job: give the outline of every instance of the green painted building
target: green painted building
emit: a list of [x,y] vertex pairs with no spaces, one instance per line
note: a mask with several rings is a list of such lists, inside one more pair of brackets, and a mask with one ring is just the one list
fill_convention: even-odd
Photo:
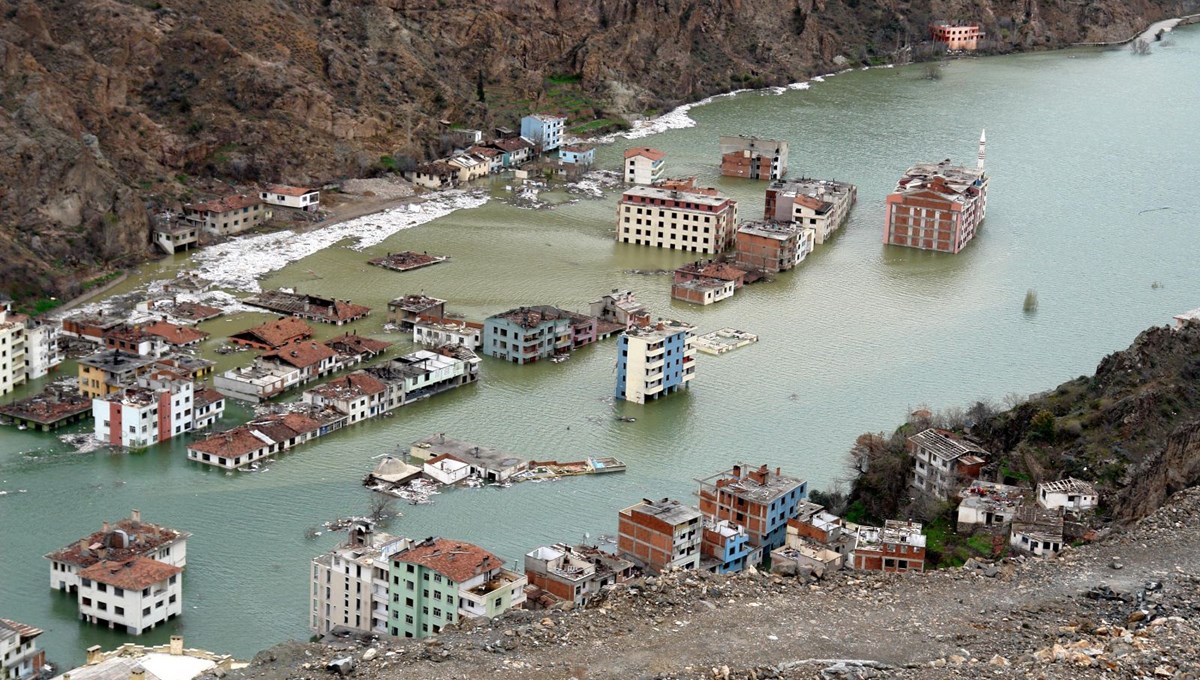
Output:
[[526,577],[504,568],[502,560],[484,549],[469,543],[441,538],[429,538],[391,557],[390,572],[389,632],[394,636],[420,638],[440,633],[445,626],[455,623],[462,618],[493,617],[524,604]]

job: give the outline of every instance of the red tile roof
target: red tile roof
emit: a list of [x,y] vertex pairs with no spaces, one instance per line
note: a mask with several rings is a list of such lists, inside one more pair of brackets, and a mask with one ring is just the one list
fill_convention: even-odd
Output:
[[163,321],[159,321],[142,329],[145,333],[163,338],[168,343],[174,345],[187,345],[202,341],[209,336],[209,333],[192,328],[178,325]]
[[666,156],[665,152],[656,149],[645,147],[627,149],[624,153],[624,159],[630,159],[639,156],[645,157],[653,161],[662,160]]
[[218,456],[230,458],[235,458],[268,446],[268,444],[252,434],[248,426],[243,425],[228,431],[213,435],[205,439],[189,444],[187,448]]
[[333,380],[311,390],[314,393],[330,398],[356,398],[360,396],[379,394],[386,390],[386,385],[377,379],[362,371],[357,371]]
[[384,351],[394,343],[392,343],[354,334],[348,333],[325,341],[326,345],[340,352],[357,354],[374,355]]
[[193,204],[184,207],[201,212],[210,212],[221,213],[261,204],[261,201],[256,197],[243,194],[234,194],[203,203]]
[[476,545],[456,540],[438,538],[425,541],[395,555],[393,559],[399,562],[417,564],[442,574],[457,583],[465,582],[478,575],[503,567],[503,561],[495,555]]
[[270,193],[278,194],[295,197],[300,197],[306,194],[314,192],[314,189],[302,187],[296,187],[285,185],[268,185],[265,190]]
[[0,618],[0,625],[3,625],[18,633],[22,640],[26,640],[35,638],[43,633],[43,630],[9,619]]
[[164,581],[182,572],[180,567],[144,557],[136,557],[123,561],[101,561],[79,572],[80,577],[128,590],[140,590]]
[[[46,558],[51,560],[83,567],[87,567],[103,559],[122,560],[150,553],[181,538],[186,538],[189,534],[142,521],[135,522],[132,518],[125,518],[113,524],[107,533],[102,530],[96,532],[57,551],[47,554]],[[127,539],[123,548],[116,531],[124,532]]]
[[213,388],[206,388],[194,393],[194,407],[199,408],[221,401],[226,397]]
[[273,347],[279,347],[291,341],[311,336],[312,328],[302,320],[294,317],[287,317],[265,323],[238,333],[231,337],[243,337]]
[[327,345],[314,342],[297,342],[272,351],[267,352],[262,355],[264,359],[275,358],[280,362],[302,369],[319,365],[321,361],[335,357],[338,353]]

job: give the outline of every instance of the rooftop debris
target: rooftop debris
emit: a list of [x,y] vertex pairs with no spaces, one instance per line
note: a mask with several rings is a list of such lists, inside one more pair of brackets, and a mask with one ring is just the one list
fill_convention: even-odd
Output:
[[397,253],[389,253],[384,257],[373,258],[368,260],[369,264],[401,272],[407,271],[437,264],[447,260],[448,256],[429,255],[427,251],[422,253],[411,251],[404,251]]

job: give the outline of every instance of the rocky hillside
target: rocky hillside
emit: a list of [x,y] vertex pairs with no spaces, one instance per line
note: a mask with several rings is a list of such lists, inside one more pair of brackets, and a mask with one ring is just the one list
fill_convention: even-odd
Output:
[[1200,534],[1190,529],[1200,520],[1200,489],[1176,494],[1167,505],[1123,533],[1048,560],[1019,558],[982,568],[949,569],[902,576],[840,571],[820,581],[748,573],[730,577],[688,571],[631,581],[588,609],[569,611],[516,611],[489,622],[466,620],[460,628],[426,641],[391,638],[338,640],[327,644],[285,643],[258,654],[249,667],[225,676],[226,680],[338,679],[326,666],[334,659],[349,657],[357,663],[349,678],[376,680],[476,678],[717,680],[849,678],[1195,678],[1200,671],[1200,656],[1194,643],[1200,628]]
[[452,0],[1,0],[0,32],[0,288],[21,297],[73,293],[88,276],[149,254],[148,211],[194,197],[196,176],[236,182],[263,180],[305,183],[390,170],[436,151],[440,119],[477,127],[513,123],[515,114],[548,107],[566,110],[580,120],[619,121],[622,115],[657,110],[731,88],[785,83],[845,63],[884,61],[897,46],[923,35],[930,19],[979,19],[1000,49],[1049,48],[1080,40],[1125,37],[1151,20],[1195,10],[1198,0],[981,0],[852,0],[500,0],[488,3]]

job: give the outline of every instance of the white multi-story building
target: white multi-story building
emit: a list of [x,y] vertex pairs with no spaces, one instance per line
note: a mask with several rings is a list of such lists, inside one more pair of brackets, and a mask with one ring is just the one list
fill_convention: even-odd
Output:
[[136,556],[122,560],[102,560],[80,571],[79,578],[78,602],[80,617],[92,624],[106,624],[110,628],[124,628],[130,635],[138,635],[182,614],[182,568],[149,558]]
[[207,428],[219,420],[225,409],[225,398],[217,390],[210,388],[205,388],[193,393],[193,431],[198,431]]
[[634,184],[651,185],[661,180],[665,171],[665,152],[656,149],[644,147],[627,149],[624,153],[624,161],[623,178],[626,183]]
[[58,345],[58,336],[61,328],[56,324],[49,324],[38,321],[31,321],[26,324],[26,379],[31,380],[43,377],[64,360]]
[[42,634],[42,630],[9,619],[0,619],[0,680],[26,680],[39,677],[45,662],[44,653],[37,645],[36,638]]
[[483,324],[477,322],[459,321],[444,319],[421,318],[413,324],[413,342],[428,346],[461,345],[474,350],[482,347]]
[[737,201],[719,194],[715,189],[692,188],[684,190],[661,187],[634,186],[626,190],[618,204],[616,239],[620,242],[693,252],[716,254],[723,252],[733,244],[737,221]]
[[534,144],[538,146],[540,151],[544,153],[557,149],[561,145],[565,127],[566,117],[543,113],[538,113],[522,117],[521,124],[520,137],[530,140]]
[[12,315],[6,305],[0,305],[0,396],[10,394],[15,387],[26,381],[26,330],[23,315]]
[[1093,484],[1074,478],[1037,484],[1037,504],[1049,510],[1062,509],[1068,512],[1082,512],[1094,509],[1098,502],[1098,495]]
[[142,521],[140,511],[134,509],[130,517],[111,524],[105,521],[100,530],[57,551],[44,555],[51,562],[50,581],[51,588],[65,592],[76,593],[80,585],[79,572],[103,560],[119,561],[137,557],[146,557],[181,569],[186,567],[187,543],[190,534]]
[[194,387],[191,379],[166,370],[158,370],[138,378],[136,387],[93,399],[94,435],[99,442],[130,448],[145,448],[192,430],[194,426]]
[[1053,555],[1061,550],[1064,543],[1064,517],[1061,509],[1049,510],[1037,505],[1028,505],[1017,508],[1011,521],[1010,532],[1010,547],[1040,556]]
[[384,411],[384,397],[388,386],[365,371],[358,371],[335,379],[304,392],[301,397],[301,401],[319,407],[331,407],[348,416],[345,424],[352,424],[378,415]]
[[950,433],[931,428],[908,437],[908,445],[914,459],[914,472],[911,483],[913,488],[941,499],[949,498],[956,493],[966,480],[976,477],[988,453],[980,447],[970,442],[953,437]]
[[641,404],[686,387],[695,376],[695,365],[694,326],[678,321],[660,321],[653,326],[631,328],[620,336],[618,346],[616,398]]
[[323,635],[336,627],[351,629],[368,633],[387,634],[388,630],[390,556],[411,547],[412,540],[375,532],[371,524],[364,521],[352,524],[345,544],[312,560],[312,576],[310,600],[310,628],[316,635]]
[[480,360],[471,350],[464,346],[446,345],[436,351],[420,350],[392,360],[385,364],[366,369],[367,373],[386,384],[386,390],[381,399],[381,410],[387,411],[446,390],[477,380]]
[[815,244],[821,244],[846,222],[851,208],[856,203],[857,189],[853,184],[827,180],[802,179],[791,181],[775,181],[767,188],[765,202],[764,219],[769,221],[790,222],[814,229]]

